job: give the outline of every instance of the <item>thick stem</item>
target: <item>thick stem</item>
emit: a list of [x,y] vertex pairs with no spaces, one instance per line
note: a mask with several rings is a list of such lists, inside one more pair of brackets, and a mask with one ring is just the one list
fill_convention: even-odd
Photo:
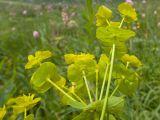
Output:
[[101,100],[103,96],[104,88],[106,81],[107,76],[109,67],[109,62],[106,67],[103,81],[100,95],[99,100]]
[[105,110],[106,112],[106,107],[108,107],[108,99],[110,87],[112,75],[113,66],[114,60],[115,48],[115,44],[113,44],[112,52],[111,61],[110,69],[108,79],[108,81],[106,93],[103,106],[101,115],[100,120],[104,120]]
[[85,82],[86,88],[88,93],[89,99],[91,103],[93,102],[89,88],[87,81],[87,79],[84,71],[82,71],[83,75],[83,78]]
[[96,71],[96,100],[98,100],[98,91],[99,93],[98,88],[98,80],[99,74],[98,76],[99,72],[97,68]]
[[49,79],[46,80],[51,84],[62,93],[67,96],[67,97],[73,101],[77,101],[67,93],[57,85]]

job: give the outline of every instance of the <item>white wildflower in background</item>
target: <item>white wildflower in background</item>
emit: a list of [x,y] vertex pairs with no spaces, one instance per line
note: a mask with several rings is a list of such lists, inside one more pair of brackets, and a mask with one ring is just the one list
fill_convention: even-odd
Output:
[[157,15],[157,11],[155,9],[154,14],[155,15]]
[[137,27],[135,26],[132,27],[133,30],[137,30]]
[[142,13],[142,18],[145,18],[146,16],[146,14],[144,13]]
[[27,15],[28,11],[27,10],[23,10],[22,13],[23,15]]

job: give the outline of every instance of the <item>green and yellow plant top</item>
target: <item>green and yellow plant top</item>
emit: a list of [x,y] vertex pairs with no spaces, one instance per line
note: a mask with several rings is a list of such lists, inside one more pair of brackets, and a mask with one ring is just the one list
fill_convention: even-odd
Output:
[[[64,57],[66,64],[68,65],[66,78],[58,72],[57,67],[54,63],[50,62],[43,61],[53,55],[50,51],[36,51],[35,56],[31,55],[28,56],[28,62],[25,66],[26,70],[36,66],[37,67],[32,75],[30,82],[32,86],[37,92],[44,93],[48,90],[53,87],[60,97],[63,104],[70,105],[71,107],[80,111],[80,114],[73,118],[73,120],[125,120],[124,116],[125,104],[126,100],[124,99],[128,96],[132,96],[135,92],[138,86],[139,80],[139,75],[137,71],[142,65],[141,61],[137,57],[133,55],[128,55],[127,44],[128,39],[136,35],[132,30],[127,30],[122,27],[125,22],[129,23],[137,20],[135,9],[131,5],[127,3],[123,3],[118,6],[119,13],[122,18],[121,22],[116,22],[112,21],[112,11],[108,8],[104,6],[100,6],[97,12],[96,17],[96,27],[97,25],[96,35],[101,44],[104,51],[98,59],[93,55],[88,53],[72,54],[65,54]],[[40,100],[40,98],[35,98],[34,100],[34,95],[24,96],[26,95],[15,98],[11,98],[8,102],[7,105],[13,108],[13,114],[12,118],[18,114],[24,112],[24,120],[31,120],[35,117],[32,113],[27,116],[26,111],[34,107]],[[0,111],[1,119],[5,113],[5,107]]]
[[127,2],[120,4],[118,7],[118,9],[125,22],[132,22],[137,20],[137,15],[135,9],[128,3]]
[[51,57],[52,55],[53,54],[49,51],[37,51],[35,54],[35,56],[31,55],[28,56],[28,61],[26,65],[25,66],[26,69],[28,69],[32,68],[37,65],[40,65],[42,61],[46,59]]
[[75,55],[77,54],[67,54],[63,57],[65,57],[65,62],[68,64],[76,63],[78,61],[84,61],[93,60],[95,58],[94,55],[81,53],[82,54]]
[[127,65],[131,64],[133,67],[137,67],[137,68],[141,66],[142,66],[142,64],[140,60],[134,55],[124,54],[126,55],[123,55],[121,59],[123,63],[127,64],[125,65],[129,64]]
[[96,15],[97,21],[96,22],[96,26],[106,26],[110,20],[112,16],[112,11],[108,8],[103,5],[101,6],[100,6]]

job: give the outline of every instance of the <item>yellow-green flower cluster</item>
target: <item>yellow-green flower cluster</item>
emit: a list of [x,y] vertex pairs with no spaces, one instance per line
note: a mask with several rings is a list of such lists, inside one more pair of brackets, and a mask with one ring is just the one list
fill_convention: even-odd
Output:
[[128,63],[135,67],[139,67],[143,65],[142,64],[140,60],[135,56],[133,55],[126,54],[124,55],[123,55],[121,59],[123,63],[127,64]]
[[6,104],[12,107],[10,108],[13,108],[13,112],[14,114],[18,114],[26,111],[34,107],[41,99],[42,98],[34,98],[35,95],[34,94],[30,95],[29,93],[29,96],[27,96],[25,95],[14,98],[9,99],[8,103]]
[[84,61],[93,60],[95,58],[94,55],[81,53],[82,54],[76,54],[78,55],[74,54],[67,54],[64,56],[65,58],[66,63],[69,64],[75,63],[77,61]]
[[52,56],[52,53],[49,51],[37,51],[35,54],[35,56],[31,55],[28,56],[28,61],[26,65],[25,64],[25,69],[29,69],[34,67],[35,66],[39,64],[44,60]]

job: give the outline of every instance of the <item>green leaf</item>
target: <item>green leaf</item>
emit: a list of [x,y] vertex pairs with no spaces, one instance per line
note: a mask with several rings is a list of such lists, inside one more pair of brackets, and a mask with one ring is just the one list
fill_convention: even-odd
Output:
[[128,63],[132,65],[133,67],[137,67],[137,68],[141,66],[142,66],[142,64],[140,60],[135,56],[133,55],[132,55],[127,54],[123,55],[121,59],[123,63],[127,64]]
[[34,114],[31,114],[27,115],[27,117],[23,120],[34,120]]
[[38,92],[42,92],[42,93],[46,91],[52,86],[47,80],[48,79],[52,80],[54,82],[58,82],[60,80],[60,76],[57,71],[55,64],[54,64],[50,62],[44,62],[46,63],[42,63],[40,67],[36,70],[32,76],[31,80],[30,81],[31,85],[33,85],[34,89],[38,91]]
[[57,85],[61,87],[64,87],[66,84],[66,79],[64,77],[60,76],[60,80],[56,82]]
[[128,69],[122,64],[119,64],[114,66],[114,70],[115,70],[113,75],[116,80],[115,82],[116,86],[119,85],[119,88],[118,89],[124,94],[128,95],[132,95],[134,93],[138,86],[139,80],[138,81],[139,77],[138,74],[132,70]]
[[109,21],[111,19],[112,15],[112,11],[108,8],[103,5],[101,6],[100,6],[96,14],[96,26],[107,26],[108,25],[107,20]]
[[135,10],[132,6],[132,5],[126,2],[123,3],[118,6],[118,9],[123,18],[126,18],[124,19],[126,22],[130,22],[138,20],[137,19],[137,15]]
[[111,113],[109,116],[109,120],[116,120],[116,119]]
[[67,98],[67,105],[69,105],[74,108],[79,109],[84,109],[86,106],[80,102],[74,101],[71,100]]
[[117,57],[120,57],[127,52],[126,41],[131,37],[135,36],[135,33],[133,31],[127,30],[122,29],[114,26],[108,26],[106,27],[98,27],[97,29],[96,36],[100,41],[102,44],[104,49],[107,53],[109,55],[111,49],[113,44],[115,44],[116,53],[115,53]]
[[[74,120],[99,120],[101,111],[102,109],[104,100],[100,100],[102,101],[96,101],[87,106],[80,114],[73,119]],[[109,120],[116,120],[115,117],[111,114],[114,114],[118,115],[122,113],[124,108],[124,99],[121,97],[117,97],[113,96],[109,98],[107,110],[110,114],[109,115]]]
[[81,113],[71,120],[99,120],[99,114],[101,114],[96,111],[82,111]]
[[[113,113],[114,114],[118,114],[122,112],[123,112],[124,104],[124,99],[121,97],[120,97],[113,96],[109,98],[108,104],[107,111],[112,114]],[[102,109],[104,100],[100,100],[102,101],[96,101],[89,105],[88,106],[85,110],[89,110],[93,111],[93,110],[97,111],[101,111]]]
[[113,96],[109,98],[108,105],[108,112],[114,114],[119,114],[123,112],[124,106],[124,102],[125,102],[123,98],[121,97],[119,97]]
[[101,56],[98,63],[99,79],[99,81],[103,81],[104,76],[107,64],[109,64],[109,59],[105,54],[101,54]]
[[71,64],[71,66],[70,64],[67,71],[68,75],[67,73],[68,79],[72,82],[76,82],[82,80],[83,80],[82,71],[78,68],[80,67],[75,64]]

